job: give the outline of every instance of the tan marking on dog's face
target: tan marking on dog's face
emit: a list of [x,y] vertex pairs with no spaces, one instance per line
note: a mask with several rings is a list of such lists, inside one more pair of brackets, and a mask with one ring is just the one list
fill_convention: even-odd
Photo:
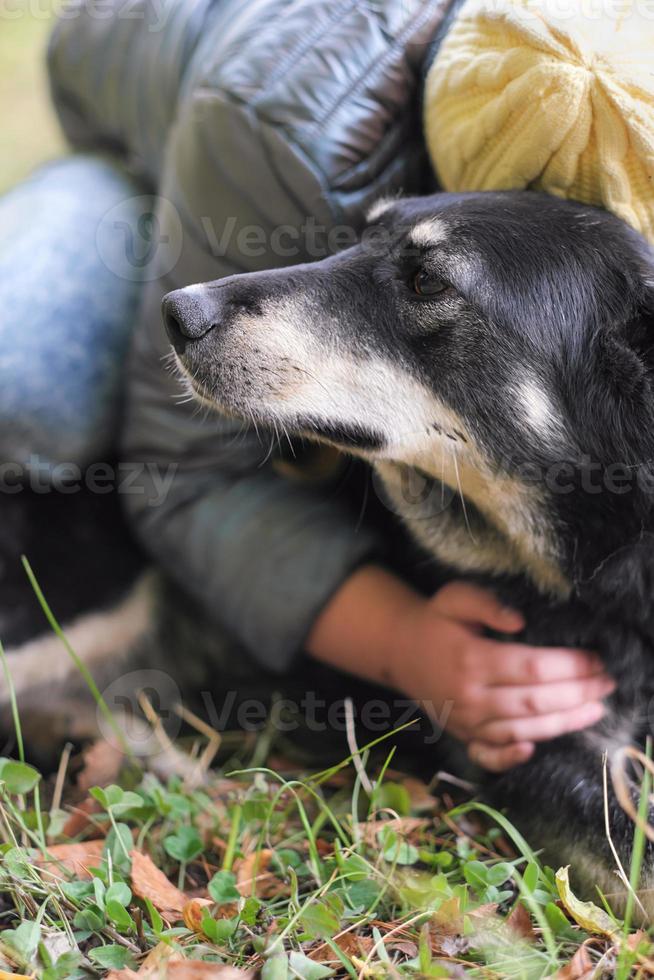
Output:
[[462,494],[465,501],[472,502],[485,519],[485,525],[471,524],[470,520],[447,509],[434,515],[436,519],[431,520],[421,511],[414,516],[404,500],[400,467],[394,463],[375,463],[377,468],[400,514],[421,544],[442,561],[463,571],[513,575],[526,574],[542,592],[562,597],[569,595],[570,585],[559,566],[556,543],[541,515],[544,509],[534,490],[507,476],[495,473],[486,474],[461,456],[445,458],[441,465],[436,452],[430,461],[435,464],[428,469],[429,460],[423,457],[422,471],[446,484],[453,492]]
[[[433,419],[432,431],[412,445],[407,442],[402,452],[393,457],[392,462],[416,468],[442,482],[473,505],[486,519],[488,526],[474,531],[466,526],[465,519],[457,534],[451,529],[446,541],[440,534],[439,556],[444,560],[443,547],[447,548],[449,563],[456,554],[458,568],[513,573],[526,573],[542,591],[561,596],[569,595],[570,586],[559,566],[557,545],[546,517],[545,503],[537,487],[527,485],[492,463],[478,444],[463,419],[432,396],[430,415]],[[432,539],[434,545],[433,532],[427,532]]]
[[366,213],[366,219],[367,223],[372,224],[376,222],[394,206],[397,202],[397,197],[391,196],[383,196],[373,203]]
[[546,391],[544,385],[532,374],[524,371],[511,386],[519,416],[522,417],[526,426],[543,438],[549,440],[561,438],[565,432],[565,422],[560,412]]
[[[511,547],[516,567],[522,567],[543,591],[564,595],[569,593],[569,587],[555,560],[556,548],[544,514],[545,508],[536,490],[505,474],[490,471],[482,461],[464,457],[459,464],[452,457],[446,464],[442,479],[454,489],[459,483],[464,498],[472,502]],[[495,560],[499,560],[499,555],[495,554]]]
[[409,234],[409,242],[419,248],[428,248],[440,244],[446,240],[448,236],[447,225],[440,219],[435,217],[421,221],[415,225]]

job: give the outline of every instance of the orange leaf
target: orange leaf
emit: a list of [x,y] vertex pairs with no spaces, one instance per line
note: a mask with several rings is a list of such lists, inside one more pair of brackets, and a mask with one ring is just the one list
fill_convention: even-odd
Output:
[[506,920],[509,928],[519,937],[531,942],[536,940],[536,935],[529,912],[524,905],[519,902],[514,907]]
[[124,754],[120,748],[103,739],[98,739],[83,752],[83,767],[77,778],[77,787],[82,792],[86,792],[95,786],[104,787],[117,782],[124,759]]
[[143,899],[148,898],[164,917],[180,917],[187,900],[185,894],[170,882],[161,870],[155,866],[150,857],[133,849],[130,853],[132,861],[132,869],[131,873],[132,889],[136,896]]
[[105,842],[104,838],[77,843],[53,845],[48,847],[48,854],[53,860],[38,858],[38,864],[50,864],[55,861],[62,865],[72,872],[76,877],[81,878],[92,877],[87,869],[98,865],[101,860]]
[[626,944],[631,951],[635,951],[642,942],[647,940],[647,933],[642,930],[638,930],[627,937]]
[[566,966],[559,970],[555,976],[555,980],[589,980],[593,975],[595,969],[593,963],[585,945],[581,945],[578,949],[571,960]]
[[[354,955],[364,959],[373,948],[374,942],[372,938],[363,936],[358,936],[352,933],[344,933],[343,935],[335,937],[334,942],[350,960]],[[339,959],[330,946],[323,942],[308,954],[309,958],[316,962],[329,963],[340,963]]]
[[[88,797],[77,805],[70,813],[62,829],[63,835],[73,838],[79,835],[91,827],[95,827],[90,819],[91,815],[102,812],[103,808],[100,802],[91,797]],[[101,832],[97,827],[95,832]]]
[[182,913],[182,917],[187,928],[203,936],[202,922],[205,912],[209,906],[212,908],[211,915],[214,920],[232,918],[238,914],[238,907],[236,903],[227,903],[217,906],[211,899],[195,897],[189,900],[184,906]]
[[263,849],[246,856],[234,865],[237,878],[237,889],[241,895],[247,897],[253,894],[258,898],[265,898],[270,897],[278,893],[282,884],[276,876],[268,870],[274,851],[267,849]]
[[428,787],[422,780],[412,777],[406,777],[401,780],[401,783],[409,795],[412,810],[416,812],[431,812],[436,809],[438,801],[429,791]]
[[421,830],[429,826],[429,819],[415,817],[400,817],[387,820],[375,819],[360,823],[358,828],[362,831],[365,842],[373,846],[377,846],[377,835],[380,830],[385,829],[394,831],[404,839],[409,840]]
[[166,980],[214,980],[254,980],[255,974],[252,970],[245,971],[226,964],[212,963],[190,960],[184,960],[170,963],[166,973]]
[[211,899],[199,898],[194,898],[184,904],[182,911],[182,916],[184,923],[188,929],[199,934],[202,934],[202,921],[206,909],[214,904]]
[[156,968],[156,972],[152,972],[148,967],[147,971],[143,967],[137,972],[127,969],[112,971],[108,974],[106,980],[154,980],[215,980],[254,980],[255,975],[254,971],[244,971],[226,964],[203,962],[176,958]]
[[133,978],[157,980],[166,976],[167,964],[179,960],[184,959],[183,955],[175,951],[173,947],[165,943],[161,942],[151,950],[142,962],[137,973],[127,968],[110,972],[105,980],[135,980]]
[[437,910],[433,913],[433,923],[439,930],[443,930],[449,933],[459,933],[463,931],[463,915],[461,909],[460,899],[457,895],[453,895],[443,901]]

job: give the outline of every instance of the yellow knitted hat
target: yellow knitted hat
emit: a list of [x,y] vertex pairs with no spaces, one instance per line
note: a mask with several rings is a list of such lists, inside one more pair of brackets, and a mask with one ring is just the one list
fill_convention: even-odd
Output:
[[574,3],[565,15],[560,0],[468,0],[445,38],[427,77],[425,97],[425,129],[431,157],[442,186],[447,190],[483,190],[531,187],[609,208],[654,242],[654,11],[640,0],[622,0],[618,17]]

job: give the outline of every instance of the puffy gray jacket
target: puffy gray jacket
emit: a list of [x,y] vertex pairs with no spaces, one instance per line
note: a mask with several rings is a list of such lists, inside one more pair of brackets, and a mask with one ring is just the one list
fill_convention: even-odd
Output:
[[[193,282],[320,257],[335,242],[326,233],[338,225],[359,226],[365,207],[384,191],[425,191],[431,184],[420,128],[420,83],[425,62],[448,0],[111,0],[99,6],[88,0],[59,22],[50,46],[50,71],[55,100],[69,139],[79,148],[108,149],[121,154],[160,194],[142,316],[136,333],[129,371],[124,456],[148,463],[126,501],[133,525],[147,549],[269,668],[286,670],[323,605],[351,571],[378,550],[377,535],[337,483],[316,484],[286,479],[266,441],[230,422],[201,416],[193,404],[180,404],[180,387],[165,361],[169,348],[161,325],[160,300],[166,291]],[[156,478],[174,477],[165,494]]]

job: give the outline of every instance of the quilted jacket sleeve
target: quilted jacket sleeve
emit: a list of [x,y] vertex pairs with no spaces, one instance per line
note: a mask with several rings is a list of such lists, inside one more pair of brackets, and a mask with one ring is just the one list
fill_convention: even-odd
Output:
[[[219,17],[205,28],[185,66],[174,119],[168,123],[150,281],[130,363],[124,454],[139,474],[126,501],[134,527],[149,551],[270,669],[287,670],[321,608],[354,567],[378,551],[376,536],[338,487],[317,488],[289,482],[279,475],[267,444],[232,423],[199,415],[195,406],[181,403],[179,383],[166,366],[168,347],[160,322],[159,302],[165,291],[188,283],[320,257],[326,253],[328,232],[340,224],[359,226],[365,206],[383,191],[426,189],[429,177],[420,131],[419,82],[423,61],[445,9],[441,0],[252,0],[231,17]],[[146,158],[162,134],[143,122],[143,134],[117,97],[107,117],[107,126]],[[153,93],[152,111],[163,111]]]
[[165,143],[181,96],[186,71],[202,38],[224,36],[228,30],[239,31],[239,8],[246,6],[237,0],[104,0],[73,0],[64,5],[50,40],[48,58],[52,95],[62,126],[69,140],[76,149],[105,150],[126,157],[136,171],[156,186],[161,175]]

